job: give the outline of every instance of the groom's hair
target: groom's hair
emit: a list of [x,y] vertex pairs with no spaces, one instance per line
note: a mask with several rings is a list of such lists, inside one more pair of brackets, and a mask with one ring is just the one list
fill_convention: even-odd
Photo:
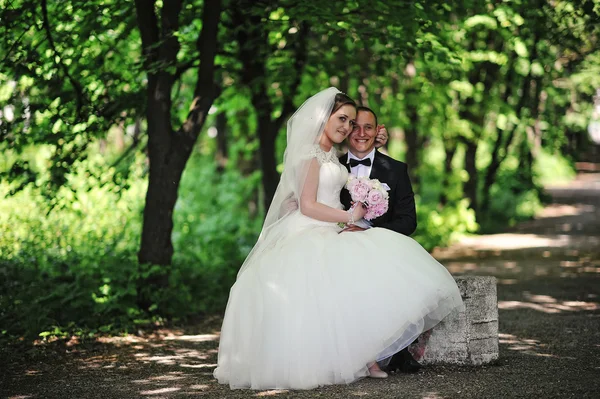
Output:
[[375,126],[377,126],[377,116],[375,112],[371,109],[365,106],[358,106],[357,109],[357,113],[361,111],[370,113],[374,116],[375,120]]
[[335,98],[333,110],[332,109],[331,115],[332,115],[339,110],[342,106],[347,105],[351,105],[355,108],[357,107],[355,101],[345,94],[340,92],[341,93],[337,93]]

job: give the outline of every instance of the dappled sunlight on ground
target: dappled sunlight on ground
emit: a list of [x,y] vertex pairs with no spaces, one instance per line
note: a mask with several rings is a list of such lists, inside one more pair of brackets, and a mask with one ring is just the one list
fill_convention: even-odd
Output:
[[268,390],[260,392],[259,392],[254,395],[254,396],[259,397],[266,397],[275,396],[277,395],[289,393],[289,390]]
[[164,339],[168,341],[182,341],[195,342],[218,341],[220,334],[202,334],[200,335],[183,335],[179,336],[173,335],[166,336]]
[[[577,248],[584,250],[588,250],[600,247],[600,231],[597,236],[582,235],[552,234],[504,233],[462,238],[457,246],[449,249],[438,249],[433,253],[436,258],[441,259],[455,258],[458,255],[462,257],[469,257],[478,255],[478,251],[488,251],[493,255],[498,251],[506,251],[527,249],[540,251],[538,255],[541,255],[543,250],[562,248],[569,250]],[[564,230],[569,230],[565,227],[560,228]]]
[[353,391],[352,393],[351,391],[351,396],[361,397],[365,396],[369,396],[370,394],[368,392],[364,391]]
[[[586,253],[594,254],[592,258],[598,260],[600,256],[600,174],[579,176],[577,180],[564,187],[554,187],[549,190],[554,199],[554,203],[550,204],[540,211],[533,220],[522,222],[502,233],[479,236],[464,237],[457,243],[448,248],[436,248],[432,255],[443,263],[447,260],[458,261],[469,258],[471,263],[475,263],[479,266],[477,259],[512,258],[515,254],[522,258],[526,257],[530,260],[545,258],[567,257],[565,261],[578,261],[576,258]],[[584,272],[600,273],[600,263],[593,265],[582,265],[587,268]],[[465,265],[462,271],[474,270],[472,265]]]
[[168,393],[178,391],[182,389],[178,387],[168,387],[166,388],[162,388],[151,390],[146,390],[140,391],[141,396],[142,395],[154,395]]
[[539,342],[541,341],[533,339],[521,338],[511,334],[499,333],[499,343],[502,345],[507,345],[509,350],[519,351],[525,354],[544,357],[554,357],[554,355],[547,353],[543,353],[549,345],[541,343]]
[[461,244],[469,247],[475,250],[491,250],[498,249],[505,250],[531,248],[564,247],[569,247],[573,244],[571,237],[567,235],[549,236],[544,236],[533,234],[523,234],[505,233],[503,234],[497,234],[489,235],[484,238],[480,237],[468,237],[461,240]]
[[468,274],[473,275],[491,275],[499,278],[498,285],[505,285],[515,284],[519,280],[545,276],[552,277],[575,277],[585,275],[600,275],[600,259],[593,259],[589,256],[571,257],[555,257],[544,260],[539,258],[535,259],[527,258],[516,260],[511,260],[503,259],[503,257],[509,257],[511,255],[500,253],[497,258],[491,257],[483,258],[477,261],[472,261],[466,262],[461,260],[451,261],[442,261],[451,274],[458,275]]
[[217,384],[211,374],[216,366],[219,333],[214,328],[220,325],[220,317],[210,318],[206,325],[195,327],[203,334],[195,334],[191,329],[185,332],[176,328],[162,328],[145,334],[110,337],[99,337],[94,341],[73,346],[73,353],[77,354],[75,361],[78,365],[77,369],[81,372],[90,372],[111,373],[104,376],[116,375],[124,369],[131,370],[148,369],[154,371],[146,376],[131,379],[127,382],[132,390],[138,393],[136,397],[144,397],[155,398],[179,396],[191,397],[204,395],[206,392],[225,389]]
[[530,309],[550,314],[565,312],[588,311],[592,311],[600,309],[600,304],[593,302],[574,301],[550,302],[541,302],[543,303],[536,302],[514,301],[498,301],[498,308],[504,310],[526,309]]
[[596,206],[589,204],[576,204],[572,205],[562,204],[551,204],[543,209],[536,215],[536,219],[554,218],[558,217],[571,216],[576,216],[588,213],[593,214],[596,210]]
[[171,347],[166,350],[153,350],[152,346],[141,346],[129,347],[127,353],[121,353],[121,356],[114,355],[102,355],[87,357],[81,360],[83,364],[81,368],[115,367],[116,364],[125,362],[125,365],[131,365],[132,362],[151,363],[174,366],[185,368],[193,368],[208,369],[216,367],[216,357],[217,351],[215,343],[214,347],[208,348],[193,348]]
[[[599,173],[579,173],[574,181],[563,181],[558,183],[550,184],[546,184],[545,188],[552,193],[557,192],[563,191],[567,192],[579,189],[582,189],[588,191],[595,191],[600,190],[600,179],[598,179]],[[600,172],[600,170],[595,169],[596,172]],[[594,165],[597,169],[598,164]]]
[[423,395],[422,399],[443,399],[443,396],[440,396],[440,394],[436,392],[428,392]]
[[179,372],[172,372],[167,375],[163,375],[159,376],[151,377],[147,379],[138,380],[134,380],[131,382],[135,383],[144,384],[150,383],[154,381],[176,381],[184,379],[190,375]]

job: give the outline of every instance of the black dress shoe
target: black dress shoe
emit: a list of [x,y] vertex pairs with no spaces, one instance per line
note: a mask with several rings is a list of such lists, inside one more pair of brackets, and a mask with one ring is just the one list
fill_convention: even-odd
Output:
[[419,371],[422,366],[415,360],[407,349],[403,349],[403,350],[395,354],[390,361],[387,367],[387,372],[394,372],[399,371],[405,373],[415,373]]

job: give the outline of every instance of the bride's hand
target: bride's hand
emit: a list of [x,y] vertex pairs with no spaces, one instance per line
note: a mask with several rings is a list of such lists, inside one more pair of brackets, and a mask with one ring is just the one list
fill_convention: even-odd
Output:
[[380,148],[387,144],[388,138],[388,133],[386,127],[385,129],[385,125],[381,124],[382,125],[377,125],[376,135],[375,146],[376,148]]
[[366,206],[363,203],[359,202],[354,207],[352,211],[354,221],[358,221],[360,219],[364,217],[367,212]]

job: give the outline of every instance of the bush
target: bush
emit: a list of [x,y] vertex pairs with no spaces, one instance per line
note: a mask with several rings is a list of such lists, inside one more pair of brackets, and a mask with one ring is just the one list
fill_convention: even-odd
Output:
[[478,226],[475,219],[475,214],[473,210],[468,208],[468,201],[465,199],[448,204],[444,207],[440,207],[436,204],[420,203],[417,206],[417,217],[418,223],[416,232],[411,236],[427,250],[431,250],[436,247],[442,246],[446,246],[466,234],[477,231]]
[[543,207],[544,196],[542,183],[549,183],[551,174],[556,175],[552,182],[567,181],[575,174],[569,163],[563,158],[557,157],[554,161],[545,154],[539,157],[534,164],[533,176],[525,175],[525,171],[519,165],[519,160],[513,156],[509,157],[500,168],[495,182],[490,189],[490,207],[486,214],[482,216],[481,224],[482,232],[495,232],[508,226],[512,226],[521,221],[533,218]]
[[[0,228],[4,233],[0,238],[0,321],[2,335],[32,337],[66,333],[83,333],[97,331],[125,331],[139,324],[145,324],[165,318],[175,319],[221,310],[226,303],[228,291],[240,265],[256,238],[260,227],[260,218],[250,215],[248,205],[259,181],[256,175],[244,179],[237,171],[216,172],[213,162],[196,155],[191,159],[181,182],[180,197],[175,209],[173,238],[176,254],[170,268],[137,264],[137,257],[146,185],[144,156],[140,154],[128,167],[127,177],[116,184],[116,169],[100,173],[102,166],[98,159],[89,159],[76,165],[68,176],[68,183],[57,191],[50,202],[42,190],[47,175],[43,169],[37,170],[37,180],[13,195],[9,195],[15,184],[4,179],[0,184],[0,194],[4,197],[0,205]],[[162,289],[140,286],[139,282],[148,277],[168,273],[168,285]],[[140,309],[137,303],[138,290],[147,290],[153,300],[150,309]]]

